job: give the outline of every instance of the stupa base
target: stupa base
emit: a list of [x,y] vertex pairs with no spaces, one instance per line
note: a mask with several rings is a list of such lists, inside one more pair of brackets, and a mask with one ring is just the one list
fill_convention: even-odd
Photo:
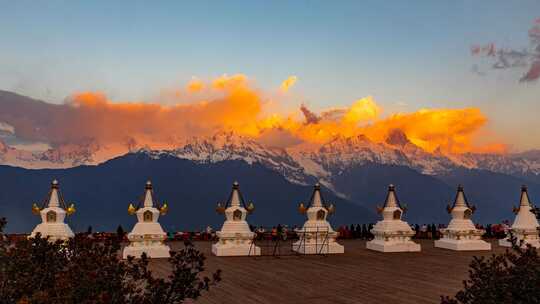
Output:
[[55,224],[47,223],[42,223],[37,225],[35,229],[31,233],[30,237],[35,237],[39,232],[42,238],[48,237],[51,242],[58,240],[66,240],[70,238],[74,237],[74,234],[68,225],[64,223],[53,223]]
[[301,241],[292,244],[292,250],[298,253],[303,254],[340,254],[344,253],[344,246],[339,244],[335,242],[328,244],[306,244]]
[[140,246],[133,246],[129,245],[124,248],[123,253],[123,257],[125,260],[129,256],[133,256],[136,258],[140,258],[143,252],[150,258],[170,258],[170,247],[161,243],[160,245]]
[[366,248],[372,250],[382,252],[420,252],[421,248],[420,244],[415,243],[411,241],[398,241],[400,242],[393,241],[389,241],[377,240],[375,239],[366,243]]
[[227,244],[217,243],[212,245],[212,253],[217,256],[260,256],[261,254],[260,247],[248,243],[240,244]]
[[[526,240],[523,245],[522,247],[526,247],[527,244],[530,244],[532,247],[536,248],[540,248],[540,240],[536,239],[532,239],[534,240]],[[506,247],[512,247],[512,243],[509,240],[505,238],[506,239],[501,239],[498,241],[499,245],[499,246]],[[520,239],[518,237],[518,244]]]
[[491,244],[482,240],[460,240],[445,238],[439,240],[435,240],[434,245],[435,247],[440,248],[451,250],[460,251],[476,251],[491,250]]

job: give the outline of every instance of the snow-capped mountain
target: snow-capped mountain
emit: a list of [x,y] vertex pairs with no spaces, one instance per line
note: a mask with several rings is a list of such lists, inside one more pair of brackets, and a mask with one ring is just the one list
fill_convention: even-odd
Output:
[[0,164],[26,168],[28,169],[69,168],[82,165],[95,165],[117,156],[129,152],[127,148],[116,149],[109,146],[101,146],[94,141],[90,140],[77,144],[71,144],[63,145],[43,151],[32,151],[17,149],[8,145],[0,140]]
[[403,132],[394,130],[384,143],[376,143],[362,135],[348,138],[338,137],[325,144],[301,144],[287,149],[267,147],[253,139],[230,132],[219,132],[212,136],[194,137],[186,140],[180,144],[162,149],[154,150],[144,147],[137,149],[120,146],[116,147],[100,145],[90,140],[78,145],[73,144],[61,146],[41,152],[31,152],[16,149],[0,142],[0,164],[36,169],[45,168],[66,168],[82,165],[95,165],[117,156],[132,152],[145,153],[156,159],[166,155],[201,163],[215,163],[227,160],[242,160],[250,164],[257,163],[278,172],[290,181],[299,184],[311,184],[317,179],[330,188],[334,188],[331,180],[349,167],[370,163],[405,166],[409,167],[423,174],[432,175],[444,174],[456,168],[482,169],[517,176],[540,175],[540,151],[501,155],[495,154],[465,154],[448,156],[438,152],[430,153],[411,143]]
[[290,181],[300,184],[307,184],[313,182],[313,178],[309,176],[301,166],[283,149],[265,147],[250,138],[238,135],[231,132],[221,132],[212,136],[206,137],[194,137],[188,140],[180,147],[170,150],[151,150],[143,149],[141,152],[150,154],[153,158],[158,158],[163,155],[172,155],[179,158],[186,159],[201,163],[215,163],[227,160],[242,160],[250,164],[259,163],[264,166],[280,173]]
[[[0,140],[0,164],[10,165],[14,166],[34,169],[45,168],[63,168],[75,166],[86,163],[87,160],[79,162],[70,160],[69,157],[64,157],[60,151],[53,150],[42,152],[33,152],[24,150],[20,150],[9,146]],[[85,155],[82,152],[81,155]]]
[[304,163],[308,160],[321,166],[323,170],[332,174],[338,174],[343,170],[353,165],[362,165],[368,163],[375,163],[389,165],[399,165],[411,167],[424,174],[435,174],[443,172],[455,166],[450,159],[440,154],[428,153],[417,146],[411,143],[401,131],[394,131],[390,135],[385,143],[375,143],[371,141],[366,137],[362,135],[347,138],[339,137],[315,149],[305,149],[299,146],[288,150],[297,162]]
[[533,150],[525,152],[506,155],[494,154],[475,154],[469,153],[460,155],[458,161],[462,163],[464,167],[484,169],[495,172],[513,175],[540,175],[540,150]]
[[68,168],[83,165],[97,165],[116,157],[135,152],[146,153],[155,159],[166,154],[200,163],[214,163],[230,160],[242,160],[249,164],[257,163],[278,172],[290,181],[299,184],[309,184],[317,180],[333,189],[333,180],[351,167],[373,164],[406,166],[422,174],[434,176],[447,174],[457,168],[478,169],[507,174],[540,182],[540,151],[509,154],[468,154],[448,155],[439,151],[428,152],[412,143],[403,132],[397,129],[391,132],[384,142],[374,142],[362,135],[351,137],[337,137],[324,144],[302,143],[285,149],[266,146],[255,139],[228,132],[220,132],[212,136],[172,139],[164,143],[162,138],[156,142],[150,137],[144,139],[126,136],[125,140],[117,143],[106,143],[91,139],[75,142],[71,140],[69,144],[59,144],[57,139],[53,147],[44,151],[24,150],[23,145],[15,145],[18,141],[16,128],[10,124],[15,124],[25,117],[26,112],[50,113],[46,115],[37,115],[38,125],[47,125],[52,113],[58,113],[58,106],[6,91],[0,91],[0,104],[6,108],[18,106],[17,115],[5,116],[0,121],[0,164],[33,169],[54,168]]

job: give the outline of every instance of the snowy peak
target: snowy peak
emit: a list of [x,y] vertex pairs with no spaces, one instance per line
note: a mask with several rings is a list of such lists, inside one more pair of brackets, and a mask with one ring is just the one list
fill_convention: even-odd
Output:
[[483,169],[495,172],[513,175],[540,175],[540,152],[536,151],[529,151],[529,152],[510,154],[477,154],[469,153],[456,156],[453,160],[458,163],[466,167]]
[[4,164],[36,169],[47,168],[66,168],[82,165],[95,165],[115,157],[132,152],[144,153],[153,158],[170,156],[202,163],[213,163],[230,160],[240,160],[252,164],[260,164],[281,174],[290,181],[301,184],[310,184],[318,181],[332,189],[332,180],[349,168],[369,163],[406,166],[425,174],[434,175],[446,173],[458,167],[481,169],[518,176],[540,174],[540,151],[532,151],[524,153],[503,155],[493,154],[472,154],[448,155],[438,152],[430,153],[412,143],[400,129],[391,131],[383,143],[375,143],[363,135],[348,137],[337,137],[325,144],[304,143],[285,149],[267,147],[252,138],[240,135],[233,132],[220,132],[210,136],[192,137],[180,143],[165,144],[162,149],[136,149],[136,144],[101,145],[93,140],[89,140],[74,144],[58,146],[43,152],[34,152],[15,149],[0,141],[0,164]]
[[342,169],[348,166],[358,164],[363,164],[369,162],[385,164],[399,164],[401,163],[408,164],[408,160],[400,150],[389,147],[383,144],[373,142],[363,135],[346,138],[341,137],[321,146],[317,152],[311,156],[315,158],[322,164],[328,168],[336,166]]
[[152,151],[145,151],[155,158],[167,155],[202,163],[214,163],[229,160],[241,160],[251,164],[258,163],[280,173],[289,180],[296,183],[303,184],[311,183],[312,178],[304,172],[303,168],[291,158],[285,150],[277,148],[271,148],[265,147],[250,138],[229,132],[221,132],[212,136],[204,137],[195,137],[186,141],[184,145],[172,150]]
[[43,161],[47,161],[60,164],[68,162],[75,166],[80,165],[89,164],[94,162],[93,156],[99,149],[100,151],[100,146],[96,142],[92,141],[86,141],[80,144],[73,144],[63,145],[58,147],[54,149],[50,149],[42,153],[40,159]]
[[207,137],[194,137],[186,141],[184,145],[171,151],[178,157],[201,161],[214,162],[241,158],[250,163],[258,160],[262,157],[269,156],[281,156],[282,150],[266,148],[249,138],[229,132],[223,132]]
[[[125,154],[128,151],[125,149],[109,151],[109,147],[100,146],[95,141],[90,140],[77,144],[72,144],[62,145],[42,151],[32,151],[17,149],[0,142],[0,165],[8,165],[22,167],[31,169],[64,168],[68,168],[83,165],[94,165],[100,163],[117,156]],[[119,154],[117,151],[121,151]]]
[[347,138],[338,138],[322,146],[317,152],[310,156],[317,158],[319,163],[329,170],[335,171],[336,169],[341,170],[354,165],[361,165],[367,163],[376,163],[380,164],[409,166],[425,174],[434,174],[440,172],[444,172],[452,167],[451,161],[443,155],[438,155],[430,153],[411,143],[401,131],[398,130],[390,134],[389,141],[382,143],[376,143],[368,139],[363,135]]

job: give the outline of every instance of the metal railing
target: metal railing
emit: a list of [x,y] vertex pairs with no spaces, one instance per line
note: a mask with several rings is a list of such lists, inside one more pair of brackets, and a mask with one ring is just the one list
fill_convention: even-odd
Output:
[[[315,255],[326,256],[329,252],[329,229],[327,228],[318,227],[311,229],[298,229],[294,231],[283,232],[275,234],[270,231],[256,232],[251,242],[248,256],[276,257],[291,256]],[[306,250],[306,239],[311,239],[314,237],[315,242],[312,241],[308,243],[307,247],[314,246],[317,253],[311,253]],[[260,255],[256,255],[256,247],[260,247]]]

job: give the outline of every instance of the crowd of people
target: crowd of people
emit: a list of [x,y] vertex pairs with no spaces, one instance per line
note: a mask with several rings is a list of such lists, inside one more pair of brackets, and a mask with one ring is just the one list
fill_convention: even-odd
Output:
[[[362,239],[369,240],[373,238],[373,234],[369,231],[373,228],[373,224],[358,224],[354,225],[352,224],[348,226],[344,225],[340,226],[337,230],[340,234],[339,238],[344,239]],[[411,228],[415,233],[414,239],[438,239],[442,237],[441,230],[447,227],[443,224],[433,224],[426,224],[418,225],[420,224],[411,225]],[[505,237],[510,227],[510,222],[506,220],[499,224],[488,224],[484,226],[476,223],[476,228],[485,230],[483,237],[486,238],[494,238],[501,239]]]
[[[250,226],[251,230],[256,233],[254,237],[258,240],[284,241],[298,239],[298,235],[296,231],[301,228],[296,225],[290,227],[287,225],[280,224],[271,227],[257,226]],[[340,226],[336,229],[339,233],[339,239],[354,239],[369,240],[373,238],[373,234],[370,232],[375,224],[371,223],[369,224],[358,224],[344,225]],[[204,229],[199,231],[179,232],[168,232],[167,235],[169,241],[195,240],[200,241],[217,241],[216,231],[209,225]],[[438,239],[442,237],[440,229],[446,228],[446,225],[440,224],[420,224],[410,225],[415,233],[414,239]],[[492,238],[501,239],[505,237],[510,227],[510,221],[504,221],[498,224],[476,225],[476,228],[485,230],[484,238]],[[127,233],[119,226],[116,233],[100,232],[92,232],[90,227],[86,233],[97,239],[105,239],[121,233],[127,241]],[[27,236],[19,233],[5,236],[12,239],[21,239]]]
[[[296,225],[291,227],[283,224],[279,224],[271,227],[257,226],[250,226],[251,230],[257,234],[255,236],[257,240],[270,240],[275,241],[280,240],[284,241],[298,238],[296,231],[301,228]],[[370,240],[374,237],[371,231],[374,225],[373,223],[365,224],[358,224],[344,225],[340,226],[336,229],[339,233],[339,239],[353,239]],[[415,224],[410,226],[415,232],[414,239],[437,239],[442,238],[441,229],[446,228],[445,224]],[[476,225],[476,228],[485,230],[484,238],[495,238],[500,239],[505,237],[510,227],[509,221],[504,221],[498,224]],[[214,230],[211,226],[207,226],[205,230],[198,232],[179,232],[169,237],[176,239],[192,239],[210,241],[218,240]]]

